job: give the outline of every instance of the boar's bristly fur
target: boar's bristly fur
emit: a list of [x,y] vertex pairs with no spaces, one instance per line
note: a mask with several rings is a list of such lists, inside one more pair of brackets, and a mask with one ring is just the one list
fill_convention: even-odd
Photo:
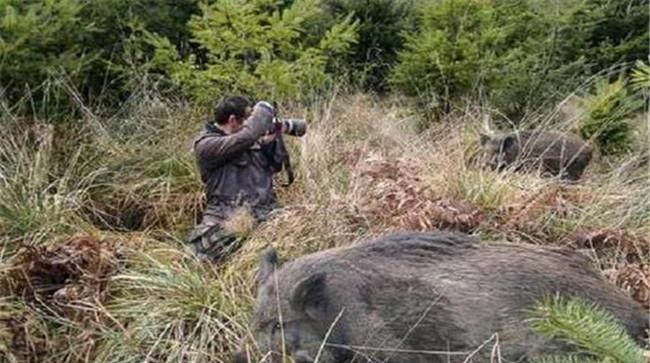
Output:
[[502,169],[509,166],[515,166],[515,170],[539,171],[571,181],[577,181],[591,160],[593,151],[590,145],[575,135],[568,133],[563,133],[552,131],[523,131],[519,132],[493,136],[481,135],[481,140],[487,165],[494,169]]
[[[259,271],[271,271],[260,282],[256,304],[250,329],[262,354],[268,354],[267,362],[280,362],[283,354],[291,355],[297,363],[320,363],[371,362],[416,363],[421,362],[463,362],[470,353],[497,334],[501,354],[505,361],[524,361],[539,354],[561,353],[569,348],[562,342],[538,335],[530,329],[530,311],[539,300],[550,296],[578,297],[592,301],[615,316],[632,336],[641,339],[648,324],[648,318],[641,306],[605,280],[584,256],[567,249],[511,244],[484,244],[466,234],[432,233],[395,234],[343,248],[331,249],[306,256],[277,267],[277,258],[263,257]],[[472,362],[488,362],[495,341],[474,354]]]

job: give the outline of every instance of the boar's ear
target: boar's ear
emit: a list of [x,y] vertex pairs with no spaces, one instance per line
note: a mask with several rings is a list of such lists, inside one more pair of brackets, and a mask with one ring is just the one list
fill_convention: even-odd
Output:
[[481,145],[485,145],[491,138],[489,135],[481,132],[479,132],[480,140]]
[[273,247],[268,247],[264,252],[261,257],[258,267],[256,278],[257,285],[258,289],[263,282],[273,273],[278,266],[278,257],[277,253]]
[[295,288],[290,302],[293,309],[303,312],[308,315],[311,319],[318,320],[324,320],[326,316],[327,305],[326,286],[326,272],[318,272],[320,273],[315,273],[299,282]]

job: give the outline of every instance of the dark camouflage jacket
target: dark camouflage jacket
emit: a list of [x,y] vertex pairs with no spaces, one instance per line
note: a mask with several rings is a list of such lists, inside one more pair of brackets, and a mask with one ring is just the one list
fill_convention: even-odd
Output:
[[220,223],[229,218],[235,210],[242,206],[248,206],[257,221],[264,220],[268,214],[276,205],[276,198],[273,188],[272,174],[279,172],[289,157],[281,135],[268,144],[259,145],[258,140],[270,128],[272,120],[268,114],[255,112],[244,123],[241,129],[234,134],[226,135],[219,129],[211,125],[206,125],[206,131],[194,142],[194,150],[200,171],[201,179],[206,184],[207,207],[202,221],[189,236],[201,234],[203,230]]

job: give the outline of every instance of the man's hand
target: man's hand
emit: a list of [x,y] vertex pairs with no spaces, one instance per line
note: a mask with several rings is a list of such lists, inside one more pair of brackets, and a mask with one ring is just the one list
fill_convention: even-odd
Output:
[[273,132],[261,137],[258,139],[258,143],[264,145],[264,144],[268,144],[274,141],[277,137],[277,133]]
[[276,110],[269,102],[261,101],[256,103],[250,116],[244,121],[244,125],[248,125],[252,131],[256,141],[265,134],[274,130],[274,119]]
[[264,111],[272,116],[276,116],[276,109],[269,102],[265,101],[258,101],[254,107],[254,109],[259,109]]

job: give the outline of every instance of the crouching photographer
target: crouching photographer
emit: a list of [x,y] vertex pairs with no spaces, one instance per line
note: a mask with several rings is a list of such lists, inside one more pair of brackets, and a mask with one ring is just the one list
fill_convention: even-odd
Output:
[[287,185],[291,184],[293,177],[289,156],[283,140],[283,135],[302,136],[306,131],[306,123],[299,119],[280,120],[277,116],[276,107],[268,102],[258,102],[251,108],[251,103],[244,97],[228,97],[217,104],[214,110],[214,119],[206,124],[204,132],[194,143],[194,151],[200,171],[201,178],[206,188],[207,206],[200,223],[193,228],[188,237],[188,243],[193,252],[198,255],[200,259],[213,262],[220,262],[230,256],[243,242],[242,225],[255,225],[267,219],[270,212],[278,206],[273,187],[273,175],[284,169],[287,174]]

